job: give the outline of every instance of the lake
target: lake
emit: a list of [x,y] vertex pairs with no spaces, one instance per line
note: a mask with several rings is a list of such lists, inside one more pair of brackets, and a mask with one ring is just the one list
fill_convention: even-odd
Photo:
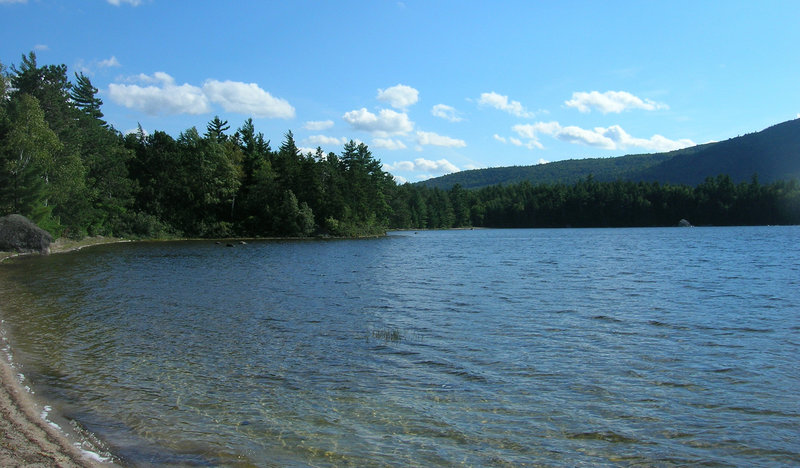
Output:
[[16,360],[36,394],[51,402],[53,413],[78,422],[130,465],[259,466],[620,466],[637,465],[786,466],[800,463],[800,227],[411,231],[365,240],[256,241],[230,248],[210,241],[148,242],[101,246],[72,253],[21,259],[0,266],[0,319]]

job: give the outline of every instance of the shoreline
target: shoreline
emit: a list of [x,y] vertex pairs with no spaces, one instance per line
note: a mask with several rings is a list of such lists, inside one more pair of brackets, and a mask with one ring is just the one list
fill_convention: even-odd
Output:
[[[89,441],[80,436],[78,432],[65,429],[48,418],[52,406],[37,398],[29,387],[24,385],[24,379],[13,359],[12,350],[2,329],[3,320],[0,318],[0,345],[3,351],[0,357],[0,467],[49,467],[56,466],[64,468],[94,468],[116,466],[113,461],[96,453],[93,448],[84,448]],[[75,251],[92,246],[129,241],[123,239],[98,237],[74,241],[59,239],[52,244],[51,253],[55,254]],[[0,252],[0,263],[15,257],[41,254],[31,253]]]
[[94,468],[114,466],[112,462],[92,451],[82,448],[86,442],[48,419],[51,407],[37,400],[31,390],[23,384],[21,375],[11,359],[11,351],[3,335],[2,340],[4,355],[0,357],[0,433],[3,437],[0,441],[0,466],[9,467],[45,467],[56,466],[66,468]]

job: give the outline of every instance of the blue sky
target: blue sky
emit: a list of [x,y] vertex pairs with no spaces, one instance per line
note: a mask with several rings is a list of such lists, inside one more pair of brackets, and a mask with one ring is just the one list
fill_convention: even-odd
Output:
[[459,170],[664,151],[753,132],[800,116],[800,3],[796,1],[517,1],[441,1],[419,0],[232,2],[160,0],[0,0],[0,60],[6,67],[19,64],[21,55],[35,50],[39,64],[66,64],[71,72],[83,71],[100,91],[106,120],[123,133],[141,124],[146,131],[162,130],[175,136],[194,125],[202,132],[215,114],[230,123],[231,133],[249,117],[276,149],[290,129],[300,147],[340,153],[345,140],[363,141],[398,180],[411,182]]

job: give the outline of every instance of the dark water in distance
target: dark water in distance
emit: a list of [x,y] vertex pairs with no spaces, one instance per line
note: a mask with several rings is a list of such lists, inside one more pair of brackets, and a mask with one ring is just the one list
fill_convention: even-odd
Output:
[[0,314],[16,357],[39,394],[58,402],[57,410],[85,425],[132,465],[337,466],[512,466],[531,465],[552,466],[787,466],[800,464],[800,227],[754,227],[746,228],[508,230],[400,232],[372,240],[254,242],[229,248],[209,242],[139,243],[96,247],[75,253],[17,261],[0,267]]

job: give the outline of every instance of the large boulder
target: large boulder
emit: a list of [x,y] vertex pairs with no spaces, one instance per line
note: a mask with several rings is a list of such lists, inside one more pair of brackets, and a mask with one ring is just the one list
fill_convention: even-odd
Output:
[[48,254],[50,250],[50,245],[53,241],[52,236],[46,231],[40,228],[34,223],[25,217],[17,214],[13,214],[0,218],[0,251],[34,252],[38,252],[42,254]]

